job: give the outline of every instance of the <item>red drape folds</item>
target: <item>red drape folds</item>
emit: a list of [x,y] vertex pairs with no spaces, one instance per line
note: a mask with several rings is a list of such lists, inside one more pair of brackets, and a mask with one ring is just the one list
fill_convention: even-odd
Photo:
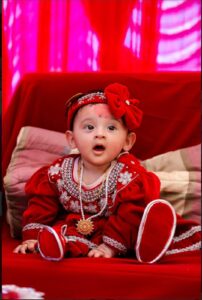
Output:
[[[50,12],[51,14],[50,1],[48,0],[44,0],[39,2],[39,14],[38,21],[39,27],[38,34],[38,38],[39,44],[38,42],[37,57],[37,65],[38,71],[45,71],[48,69],[49,63],[49,59],[50,39]],[[40,43],[43,41],[43,44]]]
[[137,2],[137,0],[118,0],[111,0],[107,1],[107,5],[103,5],[103,0],[82,0],[86,13],[91,23],[92,28],[96,33],[98,37],[100,45],[98,56],[98,62],[100,66],[101,70],[119,70],[125,55],[124,39],[129,22],[132,10]]
[[13,94],[19,81],[26,73],[33,72],[100,72],[104,71],[123,72],[138,72],[179,71],[199,71],[201,63],[200,54],[201,43],[200,30],[200,0],[181,1],[151,0],[19,0],[5,0],[2,5],[3,29],[2,33],[3,51],[3,114],[5,113],[12,99]]
[[[9,59],[8,54],[6,41],[5,37],[5,33],[6,32],[2,31],[2,68],[3,69],[2,76],[3,98],[3,105],[8,104],[4,101],[8,99],[10,95],[9,92],[9,87],[7,86],[11,85],[12,75],[12,74],[9,63]],[[5,110],[4,105],[3,107],[3,111]],[[4,21],[4,17],[3,15],[3,19]]]
[[[121,0],[109,0],[105,6],[102,0],[82,0],[87,15],[91,23],[91,25],[98,37],[100,44],[98,60],[101,70],[120,70],[151,71],[155,71],[156,65],[156,59],[158,47],[158,41],[159,37],[158,33],[159,23],[159,6],[160,2],[159,0],[145,1],[142,2],[142,7],[140,7],[140,2],[137,0],[127,0],[129,1]],[[124,41],[131,18],[132,20],[133,9],[136,8],[141,12],[141,23],[138,29],[141,38],[140,45],[140,54],[138,58],[135,53],[125,47]]]
[[159,30],[159,17],[160,19],[159,10],[159,0],[153,0],[151,1],[143,1],[142,4],[142,12],[143,12],[142,16],[141,37],[141,46],[140,50],[141,64],[141,69],[149,71],[155,71],[156,69],[156,58],[158,50]]

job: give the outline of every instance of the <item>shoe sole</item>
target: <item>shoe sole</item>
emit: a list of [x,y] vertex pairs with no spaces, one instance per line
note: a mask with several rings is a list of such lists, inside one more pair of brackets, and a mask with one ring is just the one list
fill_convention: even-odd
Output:
[[[169,247],[172,241],[173,237],[175,233],[176,225],[176,214],[174,209],[170,203],[166,201],[161,199],[157,199],[148,204],[144,211],[143,215],[138,232],[136,247],[136,256],[139,261],[144,263],[148,263],[150,264],[155,262],[159,260],[165,253]],[[141,255],[139,250],[140,250],[142,235],[147,221],[147,217],[152,207],[159,203],[163,203],[167,205],[171,210],[173,218],[173,223],[172,228],[166,243],[165,244],[162,250],[156,257],[149,261],[146,261],[142,260]],[[159,226],[158,229],[159,231]]]

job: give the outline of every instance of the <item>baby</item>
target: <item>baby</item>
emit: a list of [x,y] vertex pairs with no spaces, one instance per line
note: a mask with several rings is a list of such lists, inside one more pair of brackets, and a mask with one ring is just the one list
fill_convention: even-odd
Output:
[[[135,132],[142,120],[142,112],[138,107],[139,101],[130,97],[127,87],[116,83],[108,85],[103,91],[96,91],[85,94],[78,94],[69,99],[66,106],[67,114],[67,130],[66,135],[68,143],[71,147],[79,150],[78,154],[71,154],[60,158],[48,166],[43,167],[35,173],[26,185],[26,192],[29,197],[29,205],[23,215],[23,242],[13,251],[17,253],[35,252],[39,251],[42,257],[48,260],[58,261],[66,257],[77,257],[81,256],[109,258],[130,253],[134,253],[139,261],[143,262],[152,263],[158,260],[166,253],[184,252],[188,242],[189,248],[185,251],[192,251],[200,248],[200,228],[193,222],[184,220],[175,214],[174,210],[168,202],[159,199],[160,191],[160,183],[156,175],[144,169],[140,164],[136,157],[129,153],[135,143],[136,137]],[[187,238],[182,238],[187,232],[191,232]],[[174,233],[178,233],[178,240],[174,238]],[[180,224],[176,231],[176,223]]]

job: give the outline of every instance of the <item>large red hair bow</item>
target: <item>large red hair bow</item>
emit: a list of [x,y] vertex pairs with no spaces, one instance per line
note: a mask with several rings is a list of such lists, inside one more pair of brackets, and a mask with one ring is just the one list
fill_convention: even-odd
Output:
[[136,106],[139,104],[139,100],[135,99],[130,99],[130,95],[127,87],[123,85],[116,83],[108,85],[105,89],[104,93],[107,98],[107,102],[109,106],[110,110],[116,119],[123,118],[125,122],[127,127],[130,131],[134,131],[137,127],[139,127],[142,120],[142,115],[143,115],[142,111]]

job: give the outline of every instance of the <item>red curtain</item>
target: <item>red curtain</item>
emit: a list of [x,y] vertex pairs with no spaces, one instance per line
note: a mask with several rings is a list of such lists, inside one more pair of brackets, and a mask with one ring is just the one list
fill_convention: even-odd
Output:
[[3,114],[6,111],[17,84],[24,74],[31,72],[90,72],[110,71],[131,72],[149,72],[177,70],[194,71],[200,71],[200,0],[182,0],[178,1],[166,0],[73,0],[3,0],[3,30],[2,34],[3,40]]
[[[101,70],[112,70],[117,71],[121,68],[126,55],[125,50],[124,44],[124,40],[132,10],[135,6],[138,0],[118,0],[111,0],[107,1],[107,5],[103,5],[103,0],[82,0],[84,7],[93,29],[96,33],[100,44],[98,56],[98,62],[100,66]],[[127,64],[127,70],[129,67]]]

